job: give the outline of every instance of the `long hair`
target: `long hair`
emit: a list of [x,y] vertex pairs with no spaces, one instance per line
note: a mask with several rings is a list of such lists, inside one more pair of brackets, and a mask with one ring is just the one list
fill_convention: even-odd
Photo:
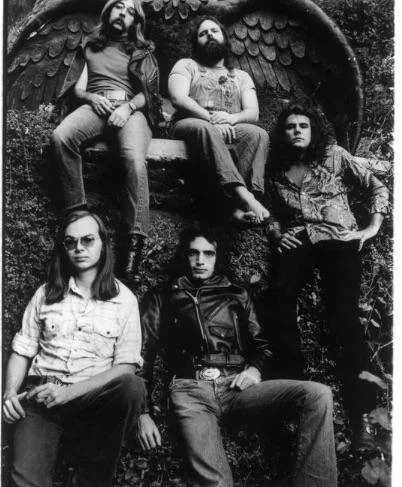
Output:
[[231,53],[230,42],[228,33],[225,27],[216,17],[212,16],[203,16],[197,23],[192,34],[191,39],[192,52],[194,60],[202,64],[202,60],[201,49],[198,40],[198,32],[201,25],[204,21],[209,20],[213,22],[219,26],[222,32],[226,45],[226,53],[224,57],[224,64],[226,68],[231,72],[234,68],[233,59]]
[[[152,44],[152,42],[145,39],[145,25],[146,27],[145,14],[141,4],[141,0],[132,0],[133,5],[135,12],[134,20],[128,31],[127,40],[122,43],[121,47],[127,54],[131,54],[136,48],[146,48]],[[101,18],[101,22],[91,38],[86,44],[93,52],[98,52],[104,49],[109,39],[108,30],[108,24],[111,11],[113,7],[119,0],[114,1],[116,2],[111,2],[109,6],[102,12]]]
[[169,267],[169,275],[172,277],[178,277],[189,274],[189,264],[187,255],[190,245],[190,243],[198,237],[202,237],[215,247],[216,253],[215,273],[220,273],[227,267],[225,259],[226,251],[225,253],[222,247],[222,243],[214,229],[209,227],[195,224],[186,228],[180,233],[178,246],[175,254]]
[[326,152],[326,148],[330,142],[333,136],[329,125],[321,111],[314,107],[298,102],[291,102],[283,109],[278,118],[274,134],[270,156],[269,171],[273,174],[289,168],[294,161],[294,150],[286,141],[286,136],[285,131],[287,118],[291,115],[303,115],[309,118],[311,129],[311,141],[305,153],[303,162],[311,166],[321,164],[324,160]]
[[49,304],[61,301],[68,289],[69,278],[74,275],[74,270],[67,256],[63,243],[65,235],[65,231],[70,224],[85,217],[90,217],[94,219],[98,226],[100,238],[102,242],[102,248],[97,275],[92,285],[92,294],[94,299],[106,301],[118,295],[119,291],[118,286],[113,272],[114,260],[110,237],[104,224],[98,215],[88,211],[82,210],[75,211],[66,216],[62,223],[59,231],[57,235],[50,263],[48,268],[46,290],[46,303]]

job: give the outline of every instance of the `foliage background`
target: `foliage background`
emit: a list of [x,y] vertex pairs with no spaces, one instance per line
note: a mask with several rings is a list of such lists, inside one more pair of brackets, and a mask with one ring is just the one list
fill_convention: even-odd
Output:
[[[47,143],[53,127],[47,108],[43,107],[38,113],[8,113],[6,133],[4,180],[3,356],[3,364],[7,360],[11,338],[20,326],[23,310],[38,285],[43,281],[59,214],[51,195],[54,188],[48,177],[49,171],[46,156]],[[393,121],[394,23],[392,0],[315,0],[336,21],[354,48],[363,73],[366,99],[363,134],[358,153],[392,160]],[[350,432],[344,417],[336,378],[330,340],[326,340],[325,327],[321,314],[318,277],[308,286],[300,302],[300,325],[303,331],[303,342],[309,365],[310,378],[331,384],[335,395],[336,416],[335,421],[341,486],[374,485],[387,485],[390,460],[388,423],[374,424],[377,435],[370,456],[360,457],[352,454],[350,448]],[[392,212],[386,219],[380,236],[364,250],[364,273],[362,283],[361,322],[371,347],[379,376],[389,384],[388,393],[379,393],[379,402],[390,412],[392,360]],[[266,444],[255,435],[235,434],[229,428],[225,434],[225,440],[237,485],[265,485],[279,473],[289,469],[292,452],[291,445],[294,438],[294,423],[287,423],[286,428],[269,436],[277,441]],[[153,197],[152,232],[146,248],[147,259],[142,268],[143,282],[137,293],[140,297],[151,286],[160,281],[175,246],[179,230],[194,218],[192,207],[181,203],[185,196],[180,173],[165,174],[164,191],[178,196],[179,204],[168,206]],[[152,485],[156,486],[183,485],[182,467],[172,441],[167,439],[159,452],[149,455],[141,455],[133,444],[128,443],[124,448],[116,479],[116,485]],[[256,294],[269,285],[269,243],[262,229],[240,231],[221,227],[221,232],[229,248],[232,275],[250,283]],[[98,212],[104,216],[113,232],[117,225],[118,216],[116,196],[113,192],[101,198],[91,193]],[[10,0],[8,6],[8,17],[10,22],[25,14],[33,3]],[[366,218],[361,195],[355,195],[355,208],[362,222]],[[164,408],[163,403],[155,413],[166,437],[167,431]],[[156,195],[160,188],[160,169],[150,181]],[[4,462],[8,462],[9,430],[4,430]],[[65,478],[65,469],[61,466],[57,485]],[[386,176],[385,181],[392,191],[392,176]],[[279,458],[278,451],[286,454],[287,460]],[[364,465],[366,469],[365,481],[360,472]],[[178,39],[178,49],[184,48],[182,39]],[[263,453],[269,454],[267,462]]]

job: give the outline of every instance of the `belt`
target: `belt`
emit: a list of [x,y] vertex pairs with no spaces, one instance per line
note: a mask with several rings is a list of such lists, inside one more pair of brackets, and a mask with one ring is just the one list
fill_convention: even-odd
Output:
[[129,99],[128,95],[125,91],[121,90],[104,90],[97,93],[98,94],[105,97],[110,100],[121,101],[125,101]]
[[47,383],[52,383],[63,386],[68,386],[69,384],[62,381],[55,376],[47,375],[49,376],[28,376],[26,380],[26,385],[29,386],[36,386],[43,385]]
[[178,373],[174,375],[174,378],[179,379],[193,379],[200,380],[211,381],[215,380],[220,377],[226,377],[231,376],[239,372],[235,372],[235,371],[220,367],[206,367],[202,368],[194,369],[193,373]]

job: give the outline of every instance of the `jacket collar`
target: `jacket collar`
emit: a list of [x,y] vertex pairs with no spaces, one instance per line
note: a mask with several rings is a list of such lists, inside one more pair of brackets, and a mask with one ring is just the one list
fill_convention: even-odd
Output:
[[177,290],[190,290],[194,291],[201,288],[218,287],[227,287],[231,285],[231,283],[227,277],[223,275],[215,274],[210,278],[204,281],[200,284],[194,281],[187,276],[182,276],[175,279],[172,283],[171,289],[174,291]]
[[131,56],[130,61],[131,62],[143,59],[144,58],[150,53],[154,51],[154,47],[151,43],[148,47],[144,48],[136,48],[133,52]]

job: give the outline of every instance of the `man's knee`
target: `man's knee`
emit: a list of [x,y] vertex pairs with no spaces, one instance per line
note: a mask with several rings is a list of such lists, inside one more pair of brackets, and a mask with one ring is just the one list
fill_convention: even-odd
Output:
[[64,129],[63,129],[60,124],[53,132],[51,136],[51,140],[50,141],[53,148],[63,147],[61,146],[67,145],[71,142],[72,138],[70,133]]
[[145,389],[144,382],[141,378],[134,374],[127,373],[120,376],[113,381],[114,389],[122,402],[123,403],[130,405],[133,403],[140,404],[143,399]]
[[305,404],[316,409],[325,410],[332,410],[333,406],[333,399],[332,392],[331,388],[326,385],[316,382],[309,381],[305,383]]
[[243,131],[248,139],[253,142],[257,142],[260,144],[269,145],[269,140],[270,140],[268,132],[262,128],[252,124],[246,123],[244,124],[240,124],[237,126],[239,130]]
[[189,118],[178,122],[178,123],[174,130],[175,134],[185,137],[186,136],[192,136],[206,134],[211,134],[217,130],[211,123],[205,120],[194,118]]

